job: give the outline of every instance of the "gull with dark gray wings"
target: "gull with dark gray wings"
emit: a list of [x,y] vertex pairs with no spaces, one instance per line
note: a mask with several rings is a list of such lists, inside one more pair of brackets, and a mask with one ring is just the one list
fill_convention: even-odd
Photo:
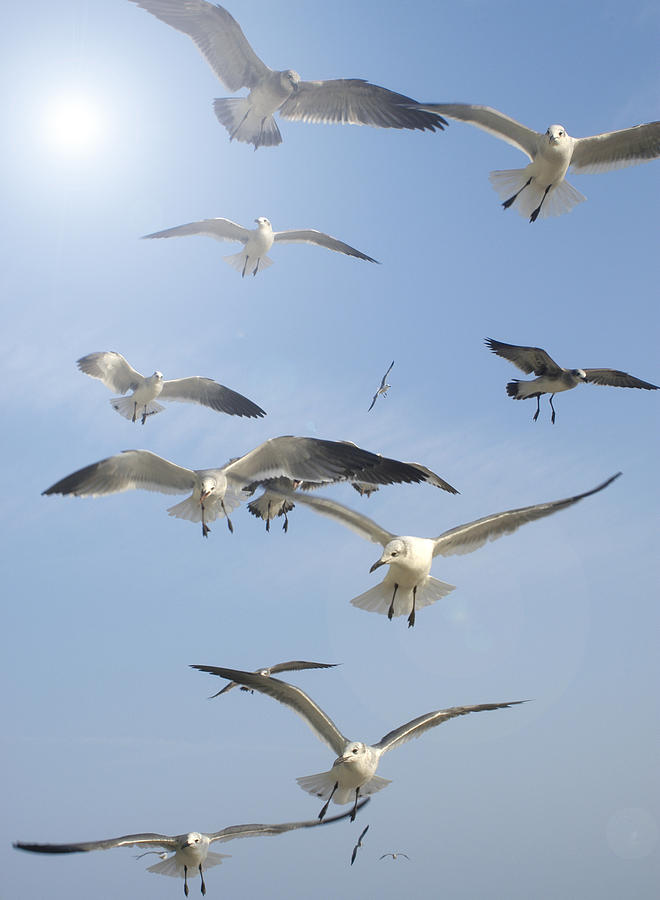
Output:
[[214,106],[216,116],[228,131],[231,139],[251,144],[255,147],[280,145],[282,137],[273,116],[276,111],[284,118],[306,122],[352,124],[388,128],[436,131],[448,123],[440,115],[417,108],[413,99],[360,79],[341,79],[305,82],[295,70],[274,71],[256,55],[235,19],[224,7],[200,0],[130,0],[167,24],[190,37],[222,83],[231,91],[249,88],[248,97],[215,99]]
[[300,788],[326,801],[319,814],[319,821],[324,818],[331,800],[337,804],[354,803],[350,820],[355,816],[359,797],[372,794],[386,787],[389,781],[375,774],[381,757],[385,753],[436,726],[456,717],[476,712],[507,708],[526,701],[513,701],[453,707],[424,714],[391,731],[373,745],[351,740],[344,736],[325,712],[302,690],[281,680],[252,673],[206,665],[191,665],[192,668],[234,681],[269,696],[290,708],[304,719],[320,740],[330,747],[337,757],[330,771],[297,778]]
[[371,612],[387,615],[389,619],[408,614],[408,627],[415,625],[416,610],[429,605],[453,591],[454,586],[438,580],[429,575],[434,557],[466,554],[501,536],[515,532],[520,526],[560,511],[604,489],[622,474],[618,473],[592,490],[564,499],[493,514],[449,530],[434,538],[397,535],[386,530],[364,515],[326,498],[293,493],[295,500],[309,506],[317,512],[336,520],[368,540],[384,547],[381,557],[370,567],[370,573],[384,565],[388,565],[388,572],[381,583],[351,600],[353,605]]
[[43,491],[44,495],[61,494],[94,497],[137,489],[174,494],[191,492],[190,497],[168,509],[169,515],[202,523],[202,534],[206,537],[210,530],[207,523],[226,515],[229,531],[234,530],[229,515],[261,482],[282,476],[295,481],[310,481],[321,483],[356,480],[384,484],[429,482],[451,493],[457,493],[456,489],[422,466],[398,461],[364,450],[349,442],[324,440],[310,437],[282,436],[268,440],[240,458],[233,459],[221,467],[202,470],[193,470],[179,466],[147,450],[128,450],[87,466],[62,479]]
[[271,266],[274,262],[266,255],[274,243],[303,243],[315,245],[366,261],[377,263],[374,259],[349,245],[325,233],[312,229],[300,229],[275,232],[267,218],[259,217],[254,220],[257,225],[257,229],[249,229],[224,218],[207,219],[178,226],[143,236],[146,238],[165,238],[192,235],[205,235],[220,241],[234,241],[242,243],[245,247],[239,253],[225,257],[225,261],[242,274],[243,278],[247,273],[256,276],[257,272]]
[[[198,872],[201,880],[200,888],[202,895],[206,894],[204,871],[209,868],[221,864],[229,855],[209,851],[210,845],[216,842],[227,842],[235,839],[278,835],[289,831],[326,825],[342,820],[351,814],[346,813],[333,817],[322,822],[318,820],[304,821],[276,824],[251,824],[230,826],[213,833],[194,832],[172,836],[155,833],[132,834],[104,840],[87,842],[54,844],[15,842],[13,846],[18,849],[45,854],[62,854],[111,849],[117,847],[160,848],[155,850],[147,850],[142,856],[152,852],[162,857],[162,861],[148,867],[147,871],[184,879],[184,895],[189,896],[188,876]],[[360,804],[361,808],[368,803],[367,799]]]
[[572,138],[561,124],[550,125],[543,135],[529,128],[491,107],[459,103],[420,104],[421,109],[469,123],[520,149],[532,161],[525,168],[491,172],[490,182],[502,199],[504,208],[515,207],[521,215],[533,222],[539,217],[556,216],[569,211],[586,198],[564,179],[569,167],[579,173],[594,173],[630,166],[660,157],[660,120],[612,132],[581,138]]
[[532,420],[537,421],[540,410],[540,395],[550,393],[551,420],[554,425],[556,416],[553,401],[556,393],[572,389],[582,382],[611,386],[655,390],[660,388],[619,370],[603,368],[568,369],[560,366],[542,348],[513,345],[487,338],[485,342],[494,353],[511,362],[517,367],[527,374],[534,373],[537,377],[530,381],[515,379],[506,385],[507,394],[514,399],[537,398],[537,408]]
[[161,371],[155,371],[151,376],[145,377],[135,370],[122,355],[114,351],[104,351],[88,354],[77,361],[78,368],[84,373],[103,382],[110,390],[123,394],[133,391],[129,397],[113,398],[109,401],[113,408],[126,418],[135,423],[139,418],[143,426],[148,416],[161,412],[165,408],[156,402],[156,397],[164,400],[196,403],[226,414],[247,417],[262,417],[267,414],[248,398],[206,377],[196,376],[166,381]]

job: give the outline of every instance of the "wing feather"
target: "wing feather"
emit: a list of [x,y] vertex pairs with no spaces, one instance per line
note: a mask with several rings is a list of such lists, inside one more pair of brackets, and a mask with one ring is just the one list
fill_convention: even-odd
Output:
[[493,108],[486,106],[457,103],[447,104],[419,104],[425,110],[469,123],[516,147],[526,154],[532,160],[537,153],[541,136],[538,132],[532,130],[506,115]]
[[142,239],[177,237],[175,236],[205,235],[221,241],[235,241],[246,244],[251,234],[250,230],[230,220],[223,218],[212,218],[184,224],[153,233],[144,235]]
[[382,528],[371,519],[358,512],[327,498],[295,492],[286,492],[281,495],[289,499],[294,500],[310,507],[320,514],[333,519],[341,523],[369,541],[384,546],[397,536]]
[[98,496],[126,491],[132,489],[141,489],[175,494],[192,491],[196,483],[196,475],[194,471],[181,467],[146,450],[128,450],[85,467],[60,480],[44,491],[42,495],[63,494],[73,494],[77,496]]
[[[319,820],[319,819],[270,825],[258,824],[253,824],[230,826],[218,832],[207,835],[211,842],[218,841],[223,842],[235,839],[252,837],[269,836],[280,834],[285,832],[302,828],[310,828],[330,824],[344,819],[352,815],[350,809],[348,812]],[[358,804],[358,811],[370,801],[368,797]]]
[[658,390],[658,386],[644,381],[633,376],[625,372],[619,370],[604,368],[591,368],[582,370],[586,373],[586,381],[592,383],[603,385],[620,387],[637,388],[649,390]]
[[576,139],[570,164],[574,170],[584,173],[594,173],[628,166],[652,160],[660,156],[660,120],[630,128],[583,138]]
[[115,847],[130,846],[159,846],[169,850],[178,848],[177,836],[169,836],[155,833],[127,834],[120,837],[97,841],[74,843],[50,844],[15,842],[13,846],[20,849],[32,852],[53,854],[82,852],[111,849]]
[[322,247],[367,261],[377,263],[378,261],[345,243],[331,236],[314,229],[301,229],[297,230],[291,230],[274,232],[274,241],[284,243],[304,243],[317,245]]
[[194,376],[186,378],[164,381],[160,397],[172,401],[193,402],[227,414],[248,417],[262,417],[267,415],[260,407],[244,396],[218,383],[212,379],[199,376]]
[[484,341],[494,353],[506,359],[527,374],[544,375],[559,375],[563,370],[543,348],[513,345],[488,338]]
[[132,367],[122,355],[114,351],[103,351],[89,354],[77,360],[77,366],[83,373],[100,380],[112,391],[123,394],[130,390],[135,390],[144,382],[144,377]]

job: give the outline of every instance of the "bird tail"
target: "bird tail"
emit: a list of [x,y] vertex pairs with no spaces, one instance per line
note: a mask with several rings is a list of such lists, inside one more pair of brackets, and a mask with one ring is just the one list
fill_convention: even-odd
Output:
[[[179,861],[175,854],[162,861],[148,867],[147,871],[174,877],[183,877],[183,863]],[[222,863],[223,859],[230,858],[230,855],[213,852],[209,852],[203,865],[204,870]],[[189,869],[189,874],[193,873]]]
[[217,118],[230,134],[230,140],[236,140],[254,145],[255,150],[262,146],[276,146],[282,142],[281,133],[272,115],[262,118],[254,113],[247,98],[221,98],[215,100],[213,106]]
[[569,211],[576,205],[587,199],[564,179],[552,188],[544,199],[545,185],[540,184],[533,176],[529,185],[525,186],[530,176],[528,170],[529,166],[521,169],[491,171],[489,178],[491,184],[504,202],[520,191],[513,204],[522,217],[529,218],[542,201],[539,218],[561,215]]
[[264,520],[268,523],[273,519],[279,516],[285,516],[295,507],[294,503],[280,496],[272,494],[270,491],[266,490],[262,495],[249,503],[247,508],[252,515],[256,517]]
[[527,381],[515,379],[506,385],[507,394],[514,399],[527,399],[531,397],[536,397],[539,395],[539,391],[533,381]]
[[[210,522],[223,517],[238,507],[245,499],[243,492],[228,486],[223,498],[211,497],[205,501],[205,521]],[[171,507],[167,510],[169,515],[194,522],[201,522],[201,503],[194,495]]]
[[[111,398],[109,402],[115,410],[127,419],[132,420],[135,414],[135,421],[141,420],[145,412],[144,404],[138,404],[136,409],[132,396],[127,397]],[[152,400],[146,404],[146,415],[149,416],[163,411],[166,408]]]
[[[350,604],[368,611],[383,614],[388,614],[394,591],[394,581],[385,580],[373,588],[352,599]],[[428,575],[422,584],[418,586],[416,594],[415,605],[416,610],[430,605],[448,594],[455,589],[455,586],[440,581]],[[399,588],[396,593],[393,616],[409,615],[412,609],[413,595],[412,589],[403,589]]]
[[[297,778],[296,781],[303,790],[322,799],[327,799],[331,793],[337,780],[336,772],[330,771]],[[374,775],[366,784],[360,787],[360,795],[367,796],[381,790],[389,784],[390,780]],[[333,802],[342,805],[353,801],[355,797],[355,788],[337,788],[333,795]]]
[[255,258],[248,258],[246,251],[243,250],[238,253],[224,257],[224,260],[233,268],[243,275],[257,274],[257,272],[270,266],[273,264],[273,260],[266,256]]

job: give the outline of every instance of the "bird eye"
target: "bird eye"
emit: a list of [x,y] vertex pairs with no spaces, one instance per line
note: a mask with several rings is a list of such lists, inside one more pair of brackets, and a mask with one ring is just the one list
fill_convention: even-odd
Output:
[[354,753],[352,754],[357,754],[358,752],[358,748],[353,748],[352,752]]
[[398,555],[398,551],[392,551],[391,554],[392,558],[393,557]]

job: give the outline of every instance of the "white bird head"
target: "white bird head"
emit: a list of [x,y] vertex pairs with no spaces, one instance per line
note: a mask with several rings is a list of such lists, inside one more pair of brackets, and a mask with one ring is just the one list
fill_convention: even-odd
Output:
[[257,225],[261,228],[271,228],[271,223],[266,217],[260,216],[254,220]]
[[563,126],[557,124],[553,124],[547,129],[546,133],[549,143],[553,144],[557,144],[563,141],[568,137]]
[[584,370],[580,369],[573,369],[572,371],[571,369],[571,374],[576,377],[583,381],[586,380],[586,373]]
[[281,72],[280,73],[280,80],[282,87],[291,92],[295,90],[301,81],[300,75],[295,70],[286,70]]
[[333,766],[341,764],[351,764],[360,762],[364,757],[367,752],[367,746],[361,742],[351,742],[345,747],[342,755],[336,759]]
[[208,475],[201,478],[200,489],[200,499],[203,500],[207,497],[215,492],[218,486],[216,478]]
[[163,373],[157,370],[153,373],[153,374],[152,378],[157,382],[162,382],[164,378]]
[[378,568],[383,565],[400,562],[406,558],[408,549],[406,543],[398,538],[389,542],[385,545],[383,553],[380,559],[370,567],[370,572],[374,572]]
[[202,846],[205,842],[205,837],[201,834],[196,832],[192,832],[187,834],[183,836],[182,848],[193,847],[198,847]]

